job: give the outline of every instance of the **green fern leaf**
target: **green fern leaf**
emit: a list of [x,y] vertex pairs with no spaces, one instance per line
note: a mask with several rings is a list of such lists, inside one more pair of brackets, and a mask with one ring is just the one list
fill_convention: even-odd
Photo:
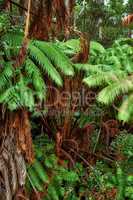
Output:
[[16,56],[18,53],[22,43],[23,37],[23,33],[21,32],[11,31],[9,32],[2,37],[3,42],[4,40],[5,51],[11,51],[12,56]]
[[8,84],[11,84],[11,79],[13,76],[13,71],[14,71],[11,63],[9,62],[4,62],[3,65],[4,69],[2,71],[1,69],[0,76],[0,90],[2,90],[6,88],[6,87],[10,85]]
[[123,102],[120,108],[118,115],[119,120],[126,122],[127,122],[133,119],[133,94],[132,94],[128,96],[127,97]]
[[41,71],[39,69],[34,63],[32,60],[27,58],[25,64],[25,69],[28,76],[32,81],[34,87],[37,93],[37,95],[40,99],[41,100],[45,98],[46,98],[46,85],[42,77]]
[[120,73],[116,73],[116,74],[112,72],[104,72],[100,71],[96,74],[91,75],[88,77],[83,79],[83,82],[89,86],[89,87],[93,87],[100,86],[106,84],[111,84],[113,82],[117,81],[122,77],[124,77],[122,76],[126,74],[123,74],[120,70]]
[[99,64],[95,65],[89,64],[74,64],[75,69],[78,71],[83,71],[91,74],[98,73],[102,73],[104,70],[105,72],[111,70],[111,66],[109,65]]
[[[33,92],[30,88],[26,87],[25,86],[25,90],[24,88],[21,92],[20,100],[21,104],[22,107],[26,107],[29,108],[30,111],[34,111],[33,110],[35,106],[34,98],[33,93]],[[22,92],[23,90],[23,94],[22,96]]]
[[48,189],[48,193],[50,196],[51,200],[59,200],[59,197],[57,191],[55,187],[51,185],[49,185]]
[[65,47],[70,49],[73,50],[74,54],[75,53],[80,51],[80,40],[78,39],[71,39],[67,41],[64,43],[64,45]]
[[106,104],[111,104],[115,99],[117,97],[120,95],[121,95],[133,90],[133,81],[129,79],[124,79],[126,80],[121,80],[117,81],[114,83],[113,83],[105,88],[99,93],[98,97],[98,101],[103,103]]
[[2,103],[8,105],[8,108],[12,110],[14,110],[18,108],[18,106],[19,108],[21,104],[20,103],[20,99],[15,86],[12,86],[10,87],[2,93],[0,95],[0,103]]
[[34,41],[34,45],[40,49],[51,61],[57,68],[61,70],[63,74],[70,76],[73,76],[74,74],[74,72],[72,64],[65,54],[62,53],[56,46],[51,43],[46,42]]
[[51,79],[59,86],[62,86],[63,82],[59,73],[58,72],[47,57],[41,50],[32,44],[32,42],[31,42],[28,47],[30,57],[36,61],[42,68],[44,72],[46,72]]
[[90,52],[92,50],[97,52],[104,53],[105,53],[105,50],[103,46],[99,43],[95,41],[91,41],[90,46]]

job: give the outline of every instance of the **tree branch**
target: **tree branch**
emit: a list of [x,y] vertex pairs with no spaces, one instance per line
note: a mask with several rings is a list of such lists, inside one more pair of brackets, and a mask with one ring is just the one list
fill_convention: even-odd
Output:
[[[20,8],[21,9],[26,11],[27,13],[28,11],[28,9],[15,2],[11,0],[8,1],[10,2],[14,5]],[[30,14],[37,16],[36,14],[31,11],[30,10]]]

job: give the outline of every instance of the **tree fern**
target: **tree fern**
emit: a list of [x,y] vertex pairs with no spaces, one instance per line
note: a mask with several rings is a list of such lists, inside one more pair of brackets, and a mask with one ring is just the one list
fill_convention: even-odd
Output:
[[45,55],[44,53],[43,55],[43,52],[31,43],[30,43],[28,47],[28,49],[30,57],[36,61],[36,63],[40,65],[43,71],[47,73],[50,78],[59,86],[62,86],[63,83],[60,75],[56,69],[54,67],[50,61]]
[[109,57],[107,63],[108,61],[108,65],[110,63],[111,64],[115,64],[113,65],[117,66],[117,68],[121,69],[122,67],[122,65],[119,57],[113,55]]
[[[23,38],[23,31],[15,29],[8,30],[6,34],[2,35],[0,42],[2,46],[1,55],[1,66],[2,68],[0,72],[0,102],[5,104],[12,110],[22,107],[28,107],[31,111],[35,105],[35,100],[42,100],[46,98],[46,83],[48,78],[52,80],[59,87],[63,85],[63,80],[61,76],[62,75],[74,76],[74,69],[72,64],[69,59],[55,44],[47,42],[34,40],[29,41],[27,51],[27,55],[24,62],[22,66],[19,66],[16,70],[13,66],[13,64],[21,46]],[[12,63],[6,60],[12,60]]]
[[46,85],[43,78],[42,77],[41,71],[38,68],[31,59],[27,58],[24,65],[25,69],[26,72],[28,76],[31,80],[34,88],[38,95],[37,95],[41,100],[45,97],[43,96],[46,96]]
[[[56,44],[64,53],[70,57],[71,57],[78,52],[79,52],[81,47],[80,46],[80,39],[71,39],[65,42],[61,42],[57,41]],[[105,53],[105,50],[103,46],[99,43],[95,41],[90,41],[90,52],[91,56],[95,56],[100,53]]]
[[72,64],[68,58],[63,53],[57,49],[58,48],[51,43],[50,45],[48,42],[46,42],[34,41],[34,45],[38,47],[51,61],[57,68],[63,72],[63,74],[71,76],[75,75],[74,74],[74,72]]

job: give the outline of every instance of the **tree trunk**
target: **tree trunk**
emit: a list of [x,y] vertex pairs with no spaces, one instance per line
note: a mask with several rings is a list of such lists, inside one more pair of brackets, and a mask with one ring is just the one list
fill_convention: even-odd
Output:
[[0,140],[0,144],[1,148],[0,149],[1,153],[0,158],[0,191],[3,191],[2,195],[4,195],[5,199],[8,200],[12,200],[16,195],[19,189],[24,187],[26,178],[26,167],[25,160],[30,163],[33,162],[34,156],[32,145],[31,132],[28,113],[24,110],[21,110],[14,113],[7,111],[6,111],[4,115],[1,112],[1,117],[0,122],[1,120],[0,133],[1,131]]

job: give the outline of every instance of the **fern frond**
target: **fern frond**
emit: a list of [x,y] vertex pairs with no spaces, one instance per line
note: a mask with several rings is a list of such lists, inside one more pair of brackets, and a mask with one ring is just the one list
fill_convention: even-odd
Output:
[[121,62],[119,57],[117,56],[113,56],[115,55],[111,56],[108,58],[108,63],[113,64],[114,64],[117,69],[119,68],[120,70],[122,67]]
[[91,41],[90,46],[90,52],[91,50],[101,53],[105,53],[105,48],[99,43],[95,41]]
[[13,68],[11,63],[9,62],[4,62],[3,65],[3,70],[1,70],[0,75],[0,90],[6,89],[5,88],[6,86],[10,84],[8,83],[11,83],[11,79],[13,76]]
[[94,69],[94,71],[98,71],[99,70],[97,65],[85,64],[74,64],[75,69],[78,71],[90,72],[90,71]]
[[130,44],[128,45],[133,46],[133,38],[121,38],[117,40],[116,40],[114,44],[115,45],[121,45]]
[[31,43],[33,42],[31,42],[28,47],[29,54],[31,58],[35,60],[35,62],[36,62],[41,66],[43,71],[47,73],[50,78],[59,86],[62,86],[63,82],[61,77],[57,70],[55,68],[44,53],[38,48]]
[[2,39],[4,42],[3,44],[5,48],[5,51],[11,51],[12,56],[16,56],[18,54],[19,50],[21,47],[22,42],[23,38],[23,34],[24,33],[20,32],[11,31],[9,32],[2,37]]
[[100,86],[106,84],[111,84],[113,82],[117,81],[123,77],[124,76],[126,75],[121,71],[119,71],[119,73],[114,74],[116,73],[109,71],[111,72],[106,72],[100,71],[96,74],[91,75],[88,77],[83,79],[83,82],[90,87]]
[[25,64],[25,69],[28,76],[31,80],[33,84],[33,86],[35,89],[37,93],[37,97],[38,95],[41,100],[45,98],[46,96],[46,85],[42,77],[41,71],[39,69],[34,63],[31,59],[27,58]]
[[133,90],[133,80],[129,79],[121,79],[123,80],[118,80],[105,88],[99,93],[98,97],[98,101],[102,103],[107,104],[107,105],[112,103],[115,99],[117,97],[126,93],[128,93],[128,92]]
[[90,75],[92,73],[101,73],[103,71],[107,71],[111,70],[111,66],[109,65],[100,64],[94,65],[90,64],[86,63],[88,64],[74,64],[75,69],[78,71],[83,71],[88,73],[89,71]]
[[30,111],[34,111],[33,110],[35,107],[35,103],[33,90],[26,86],[22,89],[21,87],[20,90],[20,103],[21,107],[27,107]]
[[14,110],[18,108],[18,106],[19,108],[21,104],[20,103],[20,99],[17,91],[16,86],[12,86],[10,87],[4,91],[4,92],[0,94],[0,103],[7,104],[9,109]]
[[[75,50],[75,53],[80,51],[80,40],[78,39],[71,39],[67,41],[63,44],[67,47],[65,48],[69,48]],[[90,52],[91,50],[96,52],[103,53],[105,52],[105,48],[99,43],[95,41],[91,41],[90,44]]]
[[121,106],[119,110],[118,116],[119,120],[126,122],[127,122],[133,119],[133,94],[132,94],[128,96],[127,96],[125,100],[123,101]]
[[61,70],[63,74],[70,76],[73,76],[74,74],[74,72],[72,64],[70,61],[67,56],[60,51],[56,46],[51,43],[46,42],[34,41],[34,45],[40,49],[49,59],[57,68]]
[[70,49],[74,51],[72,52],[76,52],[75,53],[80,51],[80,40],[78,39],[71,39],[67,41],[64,43],[64,45],[65,47]]
[[6,104],[7,106],[10,110],[14,110],[18,109],[22,107],[26,107],[30,109],[28,110],[32,110],[33,109],[35,105],[34,102],[33,91],[22,83],[22,79],[15,85],[10,86],[10,87],[0,94],[0,103]]
[[34,91],[29,87],[25,84],[25,80],[23,75],[20,73],[20,78],[16,85],[16,90],[17,90],[16,92],[18,93],[20,105],[22,107],[27,107],[30,111],[33,110],[34,106],[35,106],[34,99]]
[[2,37],[2,40],[10,46],[15,47],[17,47],[18,46],[19,48],[22,42],[23,38],[23,36],[24,36],[22,32],[11,31],[9,32]]

